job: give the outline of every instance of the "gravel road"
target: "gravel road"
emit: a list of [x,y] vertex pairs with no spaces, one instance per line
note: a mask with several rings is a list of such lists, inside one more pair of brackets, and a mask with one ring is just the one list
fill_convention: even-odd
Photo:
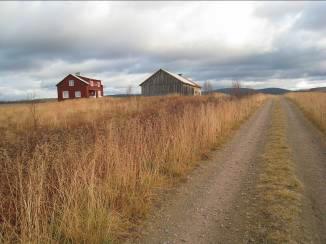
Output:
[[[267,137],[266,132],[271,122],[273,99],[270,99],[247,121],[234,134],[230,141],[218,150],[211,153],[209,160],[201,162],[199,167],[194,170],[185,182],[164,197],[159,206],[155,207],[151,215],[140,228],[141,237],[133,240],[128,240],[127,243],[232,243],[247,243],[251,241],[246,231],[246,205],[255,205],[254,200],[250,195],[255,185],[256,177],[259,170],[259,157],[262,152]],[[286,112],[287,120],[289,124],[287,134],[298,169],[298,174],[305,186],[305,205],[303,210],[305,218],[305,231],[315,243],[326,243],[326,150],[325,136],[312,125],[292,103],[282,97],[281,102],[282,109]]]

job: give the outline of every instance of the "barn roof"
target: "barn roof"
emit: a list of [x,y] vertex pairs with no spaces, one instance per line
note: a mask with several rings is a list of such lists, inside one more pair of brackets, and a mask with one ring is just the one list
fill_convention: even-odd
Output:
[[161,70],[162,71],[172,76],[180,81],[185,84],[200,88],[202,87],[196,83],[188,78],[185,77],[177,74],[175,74],[164,69],[160,69],[151,76],[145,80],[145,81],[140,84],[140,86],[143,84],[151,77]]
[[166,70],[162,69],[165,72],[169,74],[182,82],[186,84],[188,84],[192,86],[199,87],[199,88],[202,86],[200,86],[196,83],[188,78],[185,77],[178,74],[175,74]]

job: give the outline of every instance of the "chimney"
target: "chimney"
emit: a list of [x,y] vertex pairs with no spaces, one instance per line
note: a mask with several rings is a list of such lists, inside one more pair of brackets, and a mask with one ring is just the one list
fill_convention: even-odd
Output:
[[181,76],[184,74],[181,73],[177,75]]
[[79,76],[80,74],[80,72],[76,72],[75,75]]

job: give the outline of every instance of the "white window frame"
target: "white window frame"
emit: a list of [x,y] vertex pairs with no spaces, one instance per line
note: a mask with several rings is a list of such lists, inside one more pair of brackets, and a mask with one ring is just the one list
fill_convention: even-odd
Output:
[[[81,98],[81,91],[75,91],[75,98]],[[78,94],[78,95],[77,96],[77,94]]]
[[63,99],[68,99],[69,97],[69,91],[63,91],[62,94]]
[[69,80],[69,86],[74,86],[74,80]]

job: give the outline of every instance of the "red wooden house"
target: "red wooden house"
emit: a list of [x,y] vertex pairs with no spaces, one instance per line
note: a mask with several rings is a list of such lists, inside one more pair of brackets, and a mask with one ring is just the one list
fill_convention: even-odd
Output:
[[78,73],[74,74],[70,74],[57,84],[58,100],[59,101],[61,101],[65,99],[84,98],[91,98],[89,97],[95,98],[104,96],[103,95],[103,88],[102,81],[100,80],[95,79],[82,76]]

